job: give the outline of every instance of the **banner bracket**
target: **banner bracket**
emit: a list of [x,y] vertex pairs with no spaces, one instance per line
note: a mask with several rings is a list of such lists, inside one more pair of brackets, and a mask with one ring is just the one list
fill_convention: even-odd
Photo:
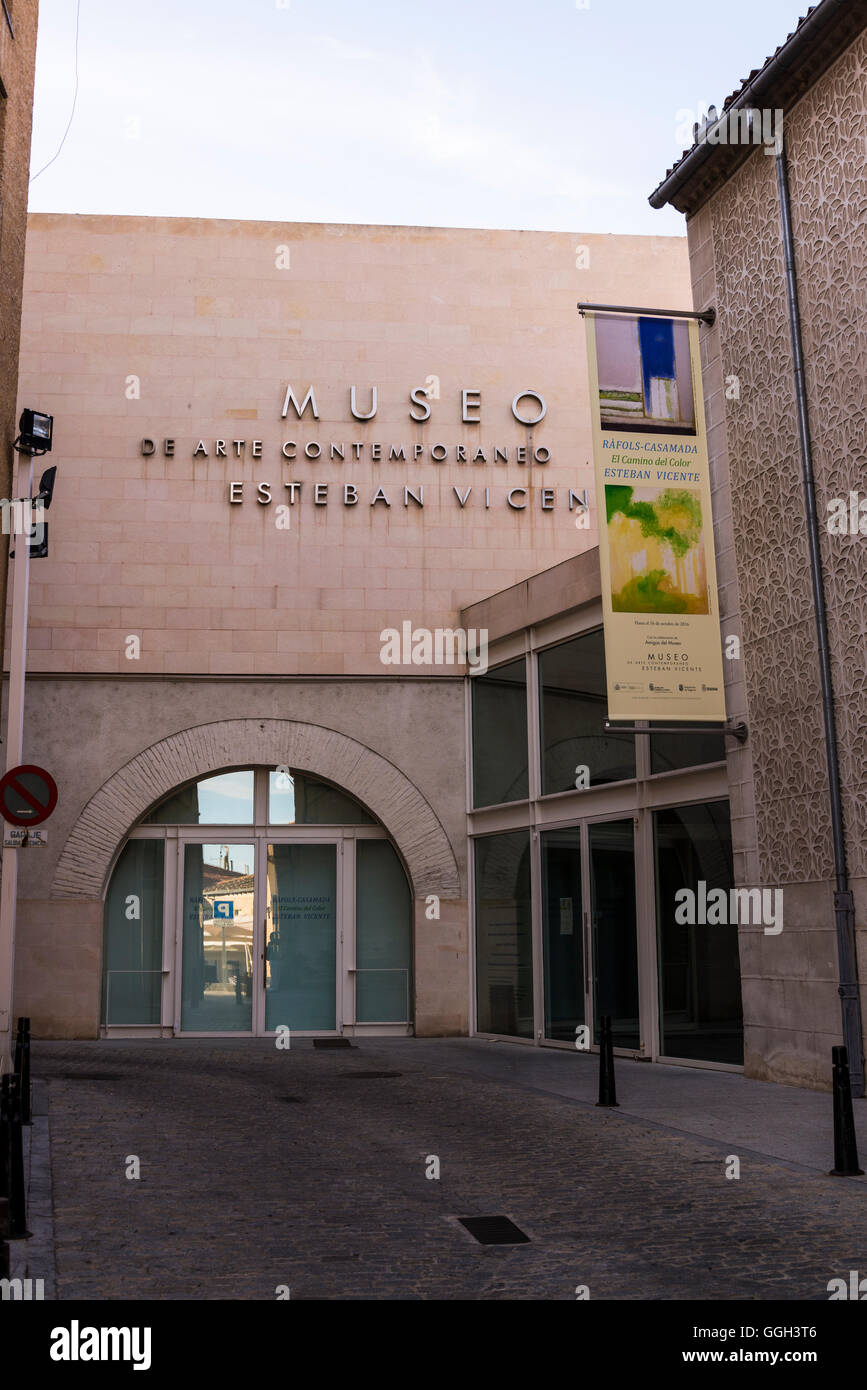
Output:
[[700,734],[719,733],[736,738],[743,745],[748,739],[748,726],[742,721],[726,724],[717,728],[699,727],[692,725],[680,725],[658,726],[651,728],[644,726],[618,724],[606,719],[603,725],[606,732],[632,734],[668,734],[672,733],[696,735]]
[[716,322],[716,311],[712,306],[702,311],[679,311],[593,303],[585,302],[578,302],[577,307],[579,312],[583,317],[586,311],[616,313],[646,317],[677,318],[693,318],[711,326]]

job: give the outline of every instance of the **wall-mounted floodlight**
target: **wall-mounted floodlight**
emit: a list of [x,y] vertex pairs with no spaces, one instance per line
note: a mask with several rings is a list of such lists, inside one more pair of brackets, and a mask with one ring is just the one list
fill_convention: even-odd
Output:
[[30,409],[23,409],[19,423],[19,436],[16,442],[16,447],[32,454],[43,454],[49,452],[52,446],[53,416]]

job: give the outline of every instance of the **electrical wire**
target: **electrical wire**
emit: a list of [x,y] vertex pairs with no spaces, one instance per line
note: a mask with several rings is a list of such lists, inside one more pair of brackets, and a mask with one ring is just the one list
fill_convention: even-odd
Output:
[[50,167],[60,155],[70,129],[75,112],[79,87],[79,27],[81,0],[77,0],[75,38],[75,77],[72,107],[67,125],[57,150],[53,157],[29,179],[29,185]]

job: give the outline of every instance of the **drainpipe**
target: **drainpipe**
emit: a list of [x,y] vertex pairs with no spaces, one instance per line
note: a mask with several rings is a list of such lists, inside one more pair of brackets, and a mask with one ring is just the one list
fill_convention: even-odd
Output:
[[820,673],[836,884],[834,897],[843,1042],[847,1048],[853,1097],[864,1097],[865,1086],[862,1025],[855,944],[855,921],[854,898],[849,883],[843,818],[832,679],[807,400],[786,156],[781,142],[776,155],[776,163],[794,375],[800,447]]

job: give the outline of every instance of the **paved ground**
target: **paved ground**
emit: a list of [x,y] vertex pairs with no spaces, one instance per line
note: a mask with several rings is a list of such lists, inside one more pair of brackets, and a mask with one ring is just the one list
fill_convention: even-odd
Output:
[[[745,1081],[742,1076],[617,1061],[619,1110],[595,1109],[596,1059],[478,1040],[362,1040],[351,1050],[323,1051],[301,1041],[281,1052],[268,1040],[34,1043],[34,1075],[46,1080],[50,1102],[57,1292],[59,1299],[275,1299],[282,1284],[294,1299],[574,1299],[578,1285],[588,1286],[591,1299],[827,1299],[828,1279],[867,1268],[867,1179],[832,1179],[831,1096]],[[487,1248],[476,1243],[455,1218],[504,1213],[532,1238],[526,1245]],[[867,1102],[856,1102],[863,1160],[867,1154]],[[726,1158],[739,1155],[741,1178],[726,1179]],[[125,1177],[129,1155],[140,1158],[141,1179]],[[439,1157],[440,1179],[425,1178],[428,1155]]]

